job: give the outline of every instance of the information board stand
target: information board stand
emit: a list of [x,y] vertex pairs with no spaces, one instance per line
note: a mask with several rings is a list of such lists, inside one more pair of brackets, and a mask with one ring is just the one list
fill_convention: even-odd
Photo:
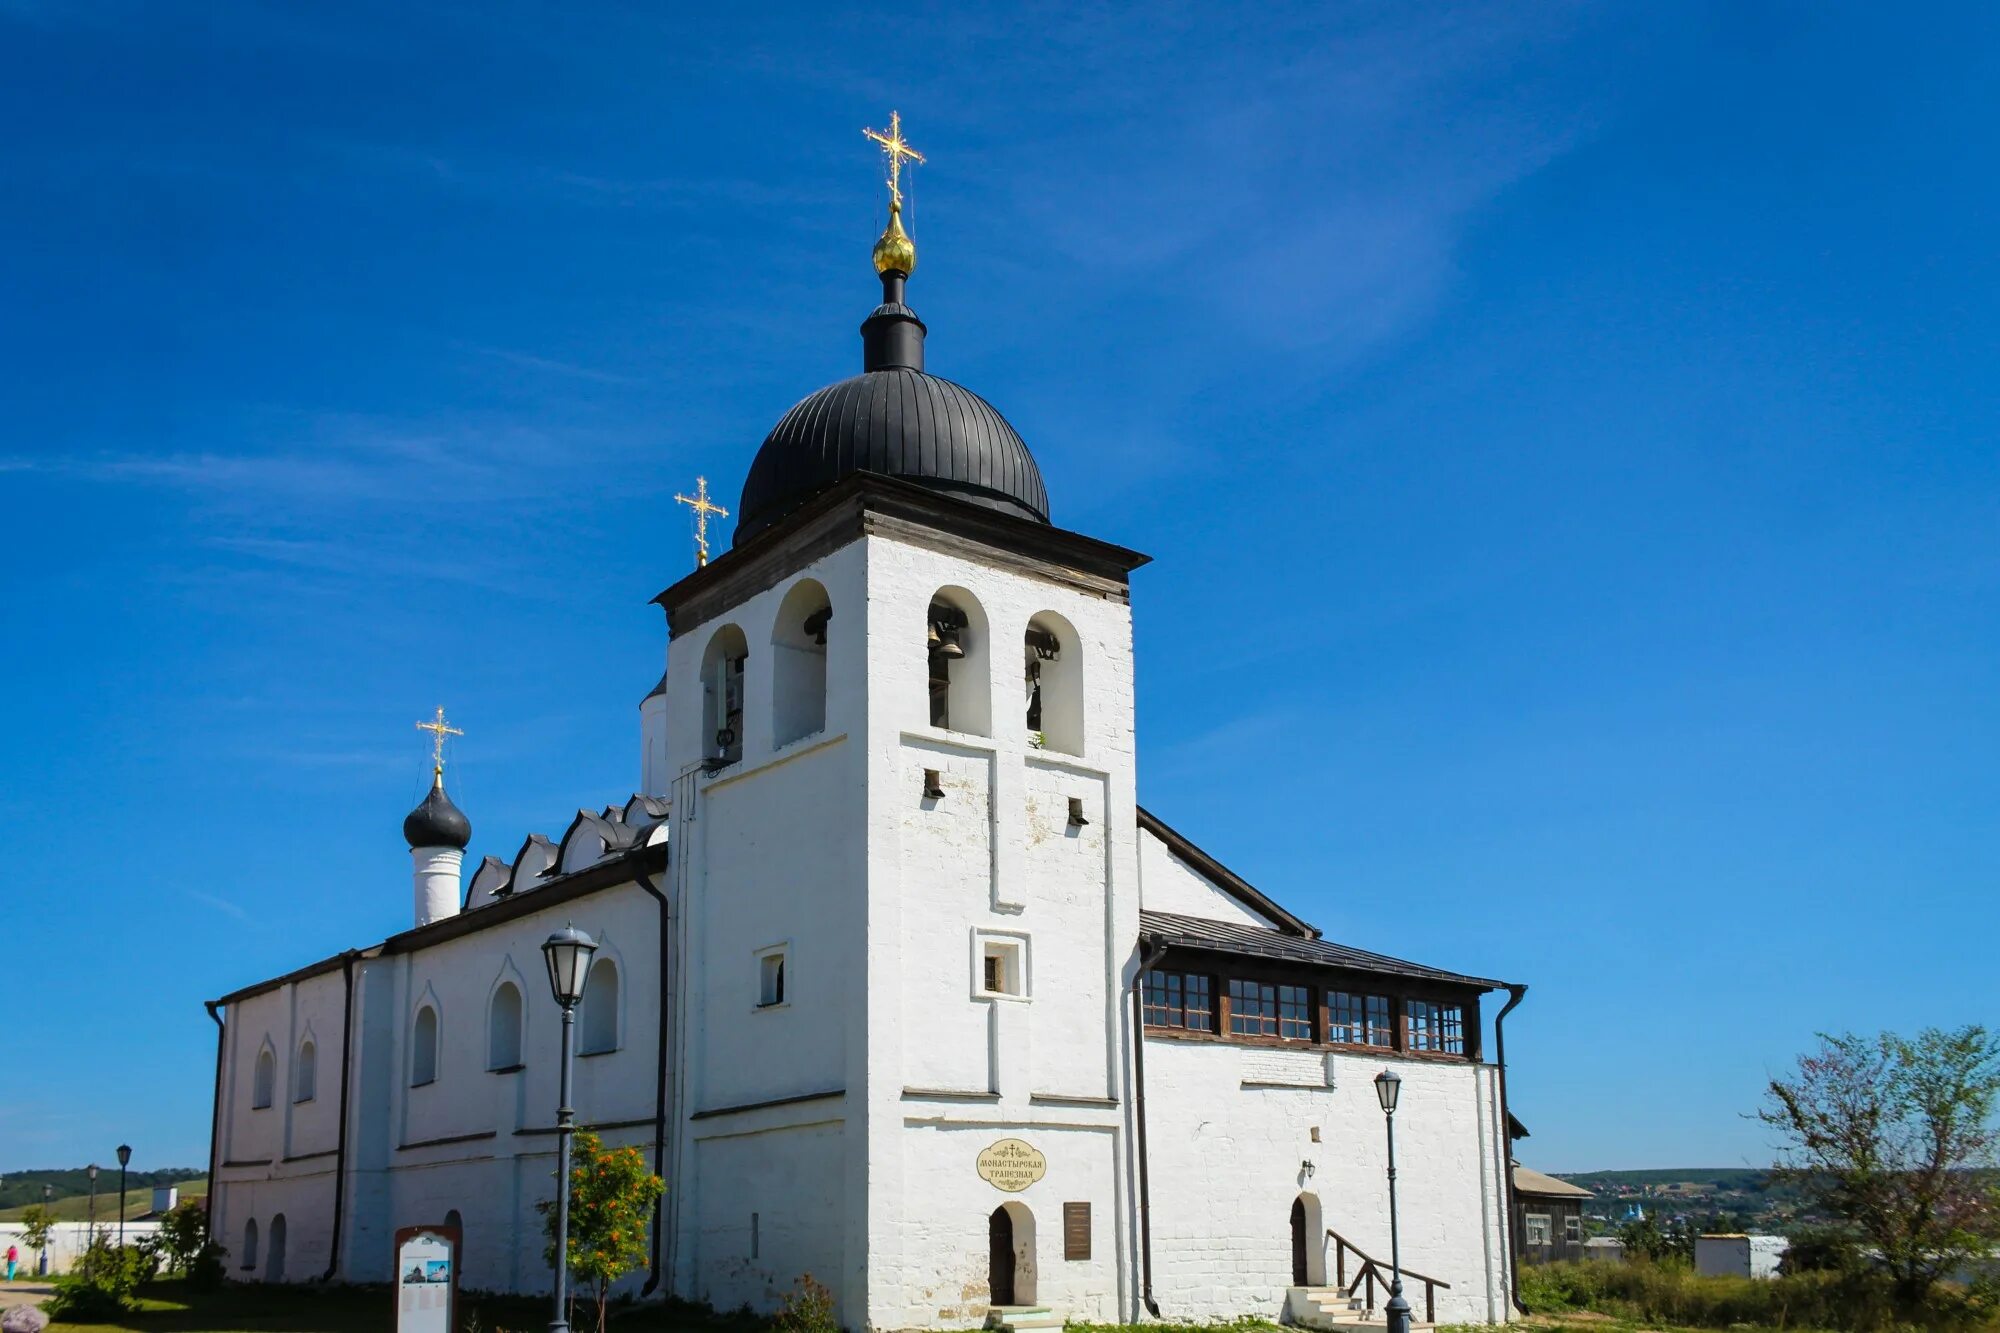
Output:
[[401,1228],[394,1234],[396,1333],[455,1333],[458,1280],[457,1256],[461,1238],[460,1229],[445,1224]]

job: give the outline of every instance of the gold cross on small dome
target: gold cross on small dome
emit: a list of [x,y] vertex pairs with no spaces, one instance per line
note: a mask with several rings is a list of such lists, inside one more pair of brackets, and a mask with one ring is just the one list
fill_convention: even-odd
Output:
[[419,721],[414,725],[419,729],[433,733],[434,755],[434,776],[441,779],[442,769],[442,753],[446,736],[464,736],[463,730],[447,725],[445,712],[441,706],[436,709],[434,720],[428,721]]
[[709,556],[707,528],[710,515],[728,517],[729,511],[709,500],[705,476],[698,476],[695,496],[676,494],[675,501],[690,506],[695,516],[695,540],[697,549],[698,567],[706,566]]
[[892,205],[900,206],[903,200],[900,191],[900,167],[905,160],[922,163],[926,160],[923,155],[909,145],[901,136],[899,112],[892,111],[890,123],[891,127],[887,134],[864,127],[864,135],[882,147],[889,160],[890,174],[887,183],[891,191]]

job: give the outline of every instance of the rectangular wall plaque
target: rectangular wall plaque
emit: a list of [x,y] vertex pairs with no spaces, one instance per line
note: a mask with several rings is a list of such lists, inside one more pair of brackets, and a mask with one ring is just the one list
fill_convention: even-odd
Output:
[[1091,1206],[1089,1202],[1065,1202],[1063,1208],[1064,1260],[1089,1260],[1091,1256]]

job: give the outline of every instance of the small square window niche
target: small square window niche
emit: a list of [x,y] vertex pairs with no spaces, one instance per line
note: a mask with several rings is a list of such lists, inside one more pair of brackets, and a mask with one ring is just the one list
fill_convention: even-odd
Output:
[[1025,939],[1017,936],[982,934],[977,937],[977,993],[983,996],[1001,996],[1024,999],[1027,994],[1027,960]]
[[790,995],[788,987],[788,944],[761,950],[757,956],[758,1008],[773,1008],[786,1004]]

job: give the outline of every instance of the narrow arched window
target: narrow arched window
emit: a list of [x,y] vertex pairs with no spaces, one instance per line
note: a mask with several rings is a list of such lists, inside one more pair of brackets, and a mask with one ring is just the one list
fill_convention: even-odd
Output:
[[929,724],[935,727],[982,736],[991,735],[990,671],[985,617],[976,600],[962,589],[947,589],[935,593],[927,608],[925,630]]
[[262,1109],[270,1107],[273,1103],[275,1075],[275,1059],[272,1051],[266,1047],[259,1051],[254,1064],[252,1109]]
[[437,1080],[439,1028],[437,1012],[430,1004],[419,1007],[413,1025],[410,1085],[414,1087],[427,1085]]
[[1076,633],[1065,619],[1046,611],[1031,618],[1024,636],[1025,723],[1030,746],[1071,755],[1084,754],[1084,724],[1080,649]]
[[826,589],[815,580],[803,579],[788,592],[779,609],[772,633],[773,715],[773,743],[780,746],[826,730],[827,647],[832,611]]
[[519,1068],[522,1063],[522,1034],[523,1004],[521,992],[511,981],[503,981],[495,990],[490,1004],[488,1070],[509,1070]]
[[316,1044],[310,1038],[301,1043],[296,1062],[294,1101],[302,1103],[314,1100],[316,1093]]
[[733,625],[724,625],[712,635],[705,650],[702,671],[704,711],[704,731],[702,741],[705,759],[714,766],[738,762],[743,755],[743,703],[748,654],[746,639],[741,629]]
[[241,1267],[246,1270],[254,1270],[257,1264],[259,1235],[257,1221],[252,1217],[245,1224],[243,1236],[243,1250]]
[[284,1215],[280,1212],[272,1218],[269,1228],[265,1280],[271,1282],[283,1282],[286,1257],[287,1225]]
[[591,969],[582,1000],[580,1053],[588,1055],[613,1051],[618,1045],[620,978],[616,963],[611,958],[598,959]]

